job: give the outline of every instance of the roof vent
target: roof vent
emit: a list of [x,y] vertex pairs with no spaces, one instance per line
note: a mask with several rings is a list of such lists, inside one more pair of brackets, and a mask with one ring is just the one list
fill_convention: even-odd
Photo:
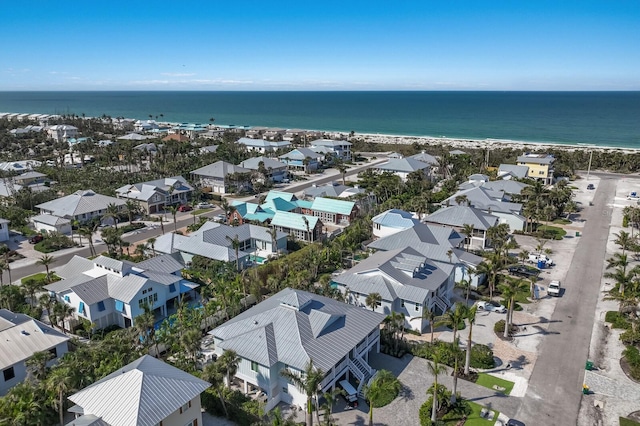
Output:
[[25,330],[22,330],[21,333],[22,335],[27,336],[30,334]]
[[254,325],[258,325],[258,321],[256,320],[253,321]]

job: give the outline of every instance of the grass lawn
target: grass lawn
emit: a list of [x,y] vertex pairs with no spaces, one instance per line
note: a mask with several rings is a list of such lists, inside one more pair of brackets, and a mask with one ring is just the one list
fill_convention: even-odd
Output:
[[539,225],[536,230],[548,235],[552,237],[553,239],[558,240],[562,240],[565,235],[566,235],[566,231],[561,228],[547,225]]
[[[468,426],[493,426],[498,418],[499,412],[494,410],[492,410],[494,414],[492,422],[481,417],[480,414],[483,407],[482,405],[473,402],[467,401],[471,407],[472,411],[463,425]],[[448,419],[445,423],[449,426],[455,426],[462,418],[455,418],[453,419]]]
[[[483,386],[501,393],[505,395],[509,395],[513,388],[514,384],[513,382],[494,377],[488,374],[484,373],[480,373],[476,382],[476,384]],[[503,391],[498,391],[493,388],[494,385],[506,389]]]
[[208,208],[204,209],[198,209],[192,212],[192,214],[199,215],[208,212],[212,210],[211,208]]
[[571,221],[563,218],[558,218],[553,221],[553,223],[557,224],[566,225],[573,223]]
[[[20,282],[24,284],[24,282],[30,279],[41,280],[45,280],[46,278],[46,273],[42,272],[43,273],[38,273],[25,277],[22,278]],[[59,281],[60,277],[56,276],[53,271],[51,271],[50,276],[52,282]]]
[[640,423],[637,422],[626,418],[620,417],[619,420],[619,425],[622,426],[640,426]]

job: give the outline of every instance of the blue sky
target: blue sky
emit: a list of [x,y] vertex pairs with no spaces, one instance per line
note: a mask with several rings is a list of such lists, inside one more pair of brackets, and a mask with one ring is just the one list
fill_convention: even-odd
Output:
[[0,37],[3,46],[0,61],[0,90],[640,90],[640,1],[539,0],[521,1],[446,0],[396,1],[241,1],[84,1],[24,0],[2,2]]

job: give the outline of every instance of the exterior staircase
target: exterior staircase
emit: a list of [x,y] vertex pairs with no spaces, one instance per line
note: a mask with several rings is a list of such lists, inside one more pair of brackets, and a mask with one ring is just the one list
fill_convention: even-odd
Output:
[[354,375],[358,378],[359,384],[357,389],[359,398],[364,398],[363,389],[364,391],[364,385],[369,383],[371,379],[377,372],[377,371],[373,369],[362,359],[358,357],[354,357],[356,358],[351,359],[349,365],[350,369]]
[[451,306],[449,302],[443,298],[438,295],[437,294],[434,298],[435,305],[442,311],[442,313],[446,312],[450,307]]

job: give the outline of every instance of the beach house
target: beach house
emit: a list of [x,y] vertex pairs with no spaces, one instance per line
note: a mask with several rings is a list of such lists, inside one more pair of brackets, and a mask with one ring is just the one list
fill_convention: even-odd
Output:
[[281,402],[305,408],[307,397],[303,390],[298,388],[280,373],[284,370],[301,375],[310,361],[325,374],[320,386],[320,393],[335,389],[339,381],[348,380],[355,384],[360,392],[376,371],[369,366],[369,353],[378,353],[380,344],[380,324],[384,319],[384,315],[304,291],[287,288],[209,332],[214,337],[215,349],[218,354],[231,349],[236,352],[240,360],[235,376],[245,393],[260,393],[264,396],[265,410],[270,410]]
[[193,178],[203,190],[213,192],[219,194],[226,194],[235,190],[248,190],[251,186],[250,177],[252,172],[251,170],[222,161],[219,161],[214,163],[192,171]]
[[[193,299],[197,296],[193,291],[198,285],[182,278],[179,271],[172,273],[166,271],[166,266],[157,271],[158,261],[154,264],[134,263],[101,256],[91,260],[75,255],[68,263],[56,269],[56,273],[62,280],[46,285],[45,289],[59,301],[75,309],[72,318],[67,320],[69,330],[79,323],[81,318],[96,324],[96,328],[100,329],[114,325],[124,328],[131,327],[134,323],[136,317],[144,312],[145,306],[149,306],[159,320],[171,315],[181,297]],[[175,264],[176,259],[167,257],[165,265]]]
[[25,314],[12,312],[6,309],[0,309],[0,370],[2,374],[0,378],[0,396],[5,395],[12,387],[25,380],[28,374],[25,362],[37,352],[47,352],[51,354],[51,359],[46,363],[49,368],[68,352],[68,345],[69,337],[47,325]]
[[526,153],[525,154],[517,157],[517,165],[528,167],[527,177],[530,178],[543,181],[547,185],[553,183],[554,173],[554,167],[555,157],[550,154]]
[[372,218],[373,236],[379,238],[387,236],[415,226],[421,222],[418,219],[413,217],[412,213],[397,209],[391,209],[377,215]]
[[465,235],[465,244],[468,249],[476,249],[483,250],[490,247],[490,242],[487,237],[487,232],[489,228],[496,226],[500,224],[500,219],[494,215],[473,207],[458,205],[444,207],[429,215],[425,219],[426,223],[441,225],[451,227],[460,233],[464,233],[465,225],[470,225],[473,229],[471,235]]
[[90,190],[80,190],[66,196],[51,201],[36,205],[42,215],[48,214],[73,221],[84,223],[96,218],[101,218],[107,211],[108,205],[115,205],[118,210],[122,212],[125,201],[121,199],[96,193]]
[[72,138],[76,138],[78,133],[78,129],[74,126],[65,124],[59,124],[57,125],[49,126],[45,128],[48,136],[52,141],[57,142],[66,142]]
[[412,158],[394,158],[396,159],[391,159],[387,162],[373,167],[374,170],[380,173],[389,172],[399,176],[403,182],[407,181],[409,174],[417,172],[424,174],[424,176],[429,177],[431,176],[432,165],[423,162]]
[[310,146],[313,151],[315,148],[322,147],[326,148],[326,152],[330,154],[334,159],[341,161],[351,161],[352,157],[351,152],[351,148],[352,144],[349,142],[341,140],[318,139],[310,142]]
[[272,158],[261,156],[259,157],[253,157],[241,162],[238,166],[246,169],[251,170],[260,175],[259,178],[265,181],[281,182],[288,177],[287,170],[287,164],[284,163]]
[[[332,278],[332,282],[350,304],[373,310],[388,315],[393,312],[403,314],[405,319],[405,327],[420,332],[429,324],[423,314],[427,311],[432,311],[438,314],[444,313],[452,304],[451,299],[455,282],[455,268],[453,264],[435,262],[411,247],[406,247],[393,250],[376,252],[345,272]],[[374,293],[381,295],[381,303],[374,307],[368,307],[366,303],[367,296]]]
[[143,210],[148,214],[156,213],[165,209],[166,206],[182,204],[186,204],[191,199],[194,188],[181,175],[172,177],[139,183],[125,185],[115,190],[118,198],[130,199],[138,203]]
[[203,426],[202,414],[201,395],[211,384],[149,355],[145,355],[68,397],[68,400],[75,404],[69,410],[76,418],[67,425],[86,426],[128,425],[151,426]]
[[264,154],[268,153],[272,153],[280,149],[286,149],[292,146],[289,141],[280,141],[260,139],[256,139],[245,137],[239,139],[237,143],[244,146],[247,151],[253,151],[258,152]]
[[323,155],[317,153],[309,148],[300,147],[278,157],[286,163],[289,169],[301,170],[305,172],[308,172],[317,170],[322,159]]

